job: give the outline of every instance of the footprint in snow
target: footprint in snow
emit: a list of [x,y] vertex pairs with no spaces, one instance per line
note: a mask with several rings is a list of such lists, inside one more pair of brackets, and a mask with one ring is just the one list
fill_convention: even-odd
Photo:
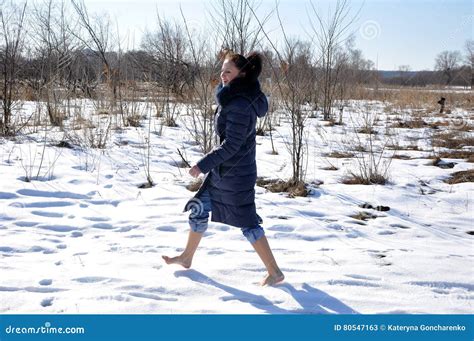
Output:
[[267,228],[267,229],[271,231],[286,232],[292,232],[296,229],[294,227],[287,225],[283,225],[283,224],[281,225],[274,225]]
[[21,221],[17,222],[15,222],[14,225],[20,227],[33,227],[39,224],[38,222]]
[[156,228],[157,230],[165,232],[175,232],[178,230],[173,226],[160,226]]
[[81,237],[83,236],[82,232],[77,231],[73,231],[75,232],[72,232],[71,237],[76,238]]
[[14,199],[18,198],[18,195],[14,194],[15,193],[4,192],[0,192],[0,199]]
[[365,281],[355,280],[331,280],[327,282],[329,283],[327,284],[334,285],[352,286],[369,287],[380,287],[380,285],[373,283]]
[[212,250],[208,252],[208,255],[217,255],[224,254],[225,252],[218,250]]
[[116,228],[112,225],[107,223],[95,223],[97,224],[93,224],[91,227],[95,228],[100,229],[110,230]]
[[21,189],[17,191],[17,193],[24,196],[37,197],[51,198],[68,199],[90,199],[89,196],[81,194],[69,192],[53,191],[45,191],[26,189]]
[[40,304],[41,304],[42,307],[45,307],[52,306],[54,298],[45,298],[47,299],[43,299]]
[[74,226],[64,225],[38,225],[37,228],[43,229],[56,232],[69,232],[73,231],[78,232],[75,230],[79,230],[79,228]]
[[42,279],[44,280],[40,280],[39,283],[40,285],[44,286],[48,286],[52,284],[52,279]]
[[43,217],[52,218],[60,218],[64,217],[64,214],[62,213],[51,212],[43,211],[32,211],[31,213],[34,215]]
[[84,217],[83,219],[96,222],[103,222],[110,221],[110,218],[106,217]]
[[139,227],[139,225],[132,225],[128,226],[124,226],[119,228],[114,231],[116,232],[122,232],[120,233],[128,232]]
[[377,233],[380,235],[392,235],[396,233],[397,232],[386,230],[384,230]]
[[121,281],[118,279],[111,278],[107,277],[93,276],[89,276],[87,277],[83,277],[72,279],[74,281],[85,284],[89,284],[103,282],[112,282]]

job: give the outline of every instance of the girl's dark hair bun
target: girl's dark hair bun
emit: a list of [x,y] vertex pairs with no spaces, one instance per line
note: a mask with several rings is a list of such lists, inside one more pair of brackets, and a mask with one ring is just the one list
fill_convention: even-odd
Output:
[[262,71],[262,55],[259,53],[254,51],[251,52],[245,57],[239,54],[230,52],[226,54],[225,59],[232,61],[241,72],[245,74],[244,78],[252,82],[257,81]]
[[251,66],[250,72],[248,76],[251,80],[257,80],[260,75],[262,71],[262,66],[263,62],[262,61],[262,57],[260,53],[254,51],[249,53],[246,57],[249,62]]

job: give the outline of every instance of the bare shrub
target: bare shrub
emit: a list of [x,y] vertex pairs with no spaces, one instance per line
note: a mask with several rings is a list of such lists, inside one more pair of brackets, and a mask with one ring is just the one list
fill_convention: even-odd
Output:
[[367,131],[372,132],[377,121],[378,112],[373,110],[367,104],[362,107],[361,118],[358,123],[352,117],[354,134],[344,142],[346,148],[355,152],[354,157],[356,170],[350,170],[348,175],[341,181],[345,184],[362,184],[366,185],[375,184],[385,185],[388,181],[388,175],[394,152],[387,156],[384,155],[391,139],[387,136],[382,136],[377,139],[377,135],[373,134],[360,134],[361,126]]
[[110,116],[104,116],[97,119],[95,123],[88,124],[82,128],[83,136],[83,141],[82,145],[88,148],[99,149],[106,149],[107,145],[110,135],[112,124],[112,120]]

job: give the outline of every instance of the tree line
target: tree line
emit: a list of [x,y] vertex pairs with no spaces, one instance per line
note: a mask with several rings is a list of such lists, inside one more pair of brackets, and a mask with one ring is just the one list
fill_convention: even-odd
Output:
[[[242,54],[257,50],[263,54],[265,65],[261,80],[264,89],[271,99],[271,111],[259,125],[260,134],[270,133],[280,116],[271,114],[282,111],[291,128],[291,137],[287,143],[293,166],[292,182],[297,183],[304,179],[306,120],[317,112],[321,113],[322,119],[342,124],[344,106],[359,86],[373,85],[381,80],[373,62],[365,58],[360,50],[355,47],[354,26],[359,12],[352,9],[348,0],[337,0],[332,11],[324,15],[311,3],[309,11],[310,28],[306,38],[287,36],[278,6],[266,14],[260,11],[258,2],[254,0],[219,0],[212,3],[212,14],[200,23],[188,20],[181,10],[181,18],[170,20],[157,13],[156,28],[145,32],[139,49],[128,49],[118,28],[108,16],[90,13],[83,0],[60,1],[56,0],[43,0],[30,3],[7,0],[0,0],[0,135],[9,136],[17,134],[27,122],[22,122],[16,118],[21,101],[30,100],[41,104],[37,122],[45,119],[49,125],[64,129],[63,122],[72,115],[72,100],[79,98],[89,98],[97,109],[110,115],[108,126],[124,127],[141,125],[142,113],[133,103],[142,101],[154,106],[156,115],[162,117],[162,123],[169,126],[178,125],[179,103],[185,103],[188,120],[186,126],[197,145],[206,153],[213,147],[214,88],[218,84],[220,67],[224,54],[230,50]],[[449,54],[439,58],[439,70],[453,81],[452,70],[456,65]],[[270,39],[267,23],[273,16],[279,23],[280,41]],[[92,147],[103,147],[103,136],[109,136],[102,133]],[[470,66],[472,71],[472,44]]]

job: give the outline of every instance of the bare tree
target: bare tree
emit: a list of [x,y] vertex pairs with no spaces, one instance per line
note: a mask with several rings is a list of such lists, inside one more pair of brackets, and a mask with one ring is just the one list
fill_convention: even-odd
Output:
[[213,4],[211,16],[213,29],[217,32],[222,47],[243,55],[255,49],[259,44],[262,38],[263,27],[270,17],[272,13],[261,16],[261,25],[257,24],[253,18],[252,12],[258,11],[260,3],[253,0],[219,0]]
[[214,102],[214,89],[218,82],[218,76],[220,64],[219,48],[214,49],[217,45],[215,36],[207,32],[198,33],[192,32],[182,10],[181,11],[188,47],[187,52],[187,57],[193,76],[193,80],[189,84],[189,98],[190,104],[187,108],[190,119],[189,125],[185,125],[188,129],[196,142],[204,153],[210,152],[214,145],[214,110],[213,106]]
[[278,94],[278,100],[273,97],[276,97],[272,92],[272,104],[278,107],[282,109],[290,124],[290,139],[286,142],[286,146],[291,156],[292,168],[292,178],[287,182],[291,186],[299,186],[304,184],[304,180],[305,144],[306,137],[305,124],[309,113],[301,108],[307,102],[311,95],[313,89],[314,79],[312,76],[312,60],[310,50],[310,44],[298,40],[290,39],[286,34],[277,5],[276,14],[279,22],[283,37],[283,52],[278,48],[263,28],[263,24],[260,20],[252,7],[250,9],[253,15],[269,45],[269,47],[275,54],[278,65],[274,65],[273,60],[268,59],[268,53],[263,55],[266,57],[266,66],[271,68],[274,86],[277,90]]
[[441,71],[446,77],[446,85],[450,85],[454,77],[456,67],[458,67],[461,60],[461,55],[459,51],[443,51],[437,55],[435,62],[435,70]]
[[371,80],[373,72],[374,64],[373,62],[364,58],[361,50],[355,48],[355,38],[352,34],[346,41],[343,49],[340,49],[338,54],[337,63],[336,63],[341,70],[340,71],[339,83],[336,90],[337,98],[343,104],[339,106],[340,113],[341,115],[341,109],[345,106],[344,102],[349,98],[354,98],[361,85],[367,84]]
[[169,126],[177,126],[178,105],[175,97],[182,97],[184,89],[187,85],[192,84],[192,80],[189,76],[190,65],[185,60],[186,46],[186,39],[184,31],[178,24],[162,19],[158,14],[158,27],[156,32],[147,32],[142,42],[142,46],[147,52],[151,58],[152,67],[156,76],[155,81],[161,93],[156,102],[158,111],[164,113],[164,125]]
[[323,20],[313,3],[311,3],[312,11],[312,15],[310,18],[310,23],[316,38],[316,45],[319,50],[320,60],[320,64],[322,71],[322,82],[320,86],[322,93],[322,109],[325,121],[332,118],[332,111],[333,105],[336,95],[336,85],[339,81],[340,69],[337,64],[338,60],[338,53],[344,41],[350,36],[349,31],[357,16],[357,14],[351,17],[350,14],[351,10],[348,0],[337,0],[334,11],[328,15],[328,21]]
[[79,34],[75,34],[83,43],[87,48],[100,58],[102,65],[101,75],[103,76],[107,85],[112,92],[114,102],[117,99],[120,76],[119,72],[120,70],[117,66],[117,61],[116,54],[112,53],[113,47],[113,39],[111,29],[111,24],[109,18],[105,16],[91,18],[84,3],[84,0],[72,0],[72,4],[78,14],[80,23],[85,30],[88,36],[88,40]]
[[41,3],[35,5],[33,13],[33,31],[32,35],[34,43],[34,54],[38,57],[40,78],[38,84],[36,84],[39,98],[45,98],[46,110],[52,125],[61,126],[66,112],[62,109],[62,100],[66,98],[70,99],[71,95],[61,87],[66,84],[71,68],[73,60],[73,50],[77,48],[77,42],[72,34],[70,33],[72,29],[66,21],[67,16],[65,3],[51,0],[46,0]]
[[474,40],[470,39],[472,40],[467,40],[465,44],[465,62],[469,69],[470,73],[470,80],[471,90],[474,86]]
[[303,105],[307,103],[310,95],[313,90],[314,80],[311,76],[312,72],[310,44],[297,40],[290,40],[286,39],[283,54],[284,61],[282,63],[281,72],[284,79],[276,79],[282,84],[279,86],[280,92],[281,105],[289,120],[291,131],[291,140],[286,143],[289,152],[290,152],[293,170],[291,182],[296,185],[304,181],[305,175],[304,171],[306,130],[306,121],[309,115],[307,111],[303,109]]
[[12,124],[12,118],[14,106],[15,95],[14,95],[18,81],[20,70],[21,54],[24,48],[24,44],[26,31],[24,26],[27,6],[26,2],[17,6],[13,1],[9,3],[2,2],[0,9],[0,64],[2,80],[3,81],[0,90],[1,102],[1,106],[3,114],[0,121],[0,132],[4,135],[11,135],[15,134],[15,130]]

